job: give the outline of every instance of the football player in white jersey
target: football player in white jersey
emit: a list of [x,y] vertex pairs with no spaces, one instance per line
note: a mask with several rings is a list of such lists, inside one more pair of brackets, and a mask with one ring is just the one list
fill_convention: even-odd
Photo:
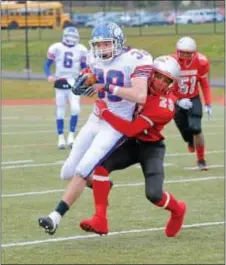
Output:
[[[153,58],[148,52],[124,47],[124,35],[120,27],[114,23],[110,22],[105,22],[97,25],[93,30],[90,42],[92,56],[87,60],[92,71],[96,75],[99,85],[105,88],[97,96],[105,101],[112,112],[125,119],[131,121],[133,115],[136,103],[145,103],[147,95],[147,75],[143,76],[141,71],[139,76],[139,68],[145,66],[150,69],[153,62]],[[58,204],[55,210],[48,215],[39,218],[39,225],[44,228],[47,233],[54,234],[62,218],[69,208],[79,197],[87,184],[87,180],[94,169],[99,164],[124,141],[125,137],[105,121],[98,117],[95,106],[86,123],[82,128],[76,137],[71,151],[61,170],[61,178],[69,181],[68,185],[62,199]],[[134,74],[134,78],[130,77]]]
[[[53,82],[55,87],[56,107],[56,122],[58,137],[58,148],[63,150],[66,146],[64,135],[64,122],[66,107],[67,99],[70,103],[70,110],[71,114],[69,128],[69,132],[67,140],[67,144],[70,148],[72,146],[74,139],[74,134],[80,110],[80,97],[75,95],[71,91],[71,81],[78,77],[80,70],[87,67],[86,62],[87,52],[87,48],[83,45],[79,43],[79,33],[75,27],[70,26],[64,29],[63,34],[62,42],[58,42],[51,45],[48,49],[47,56],[47,60],[45,61],[44,68],[45,75],[46,75],[49,82]],[[52,63],[55,63],[56,69],[55,75],[52,75],[50,70]]]

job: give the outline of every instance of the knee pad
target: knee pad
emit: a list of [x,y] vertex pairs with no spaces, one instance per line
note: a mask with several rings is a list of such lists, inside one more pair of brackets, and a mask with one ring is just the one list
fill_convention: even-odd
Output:
[[146,197],[150,202],[155,203],[161,200],[162,199],[162,195],[163,195],[162,189],[159,190],[154,188],[154,187],[149,188],[151,189],[146,190]]
[[195,133],[195,135],[200,133],[201,131],[201,117],[199,116],[191,116],[189,119],[189,129],[194,135]]
[[56,118],[59,119],[64,119],[65,115],[65,105],[56,105]]
[[[146,197],[150,202],[155,203],[161,200],[162,198],[163,193],[162,188],[162,182],[163,176],[159,174],[152,173],[152,174],[148,176],[150,181],[146,182],[145,193]],[[153,177],[153,182],[152,180]],[[157,181],[160,180],[162,181]]]
[[192,131],[192,133],[195,135],[202,133],[201,132],[201,127],[196,125],[193,125],[188,128]]
[[80,112],[80,97],[78,96],[73,95],[70,101],[71,116],[72,115],[78,115]]
[[74,169],[72,166],[71,168],[69,164],[66,160],[64,164],[62,167],[60,176],[61,180],[69,180],[73,177],[74,173]]
[[74,115],[72,116],[77,115],[79,114],[81,109],[80,108],[80,104],[78,103],[73,103],[72,101],[71,108],[71,115]]

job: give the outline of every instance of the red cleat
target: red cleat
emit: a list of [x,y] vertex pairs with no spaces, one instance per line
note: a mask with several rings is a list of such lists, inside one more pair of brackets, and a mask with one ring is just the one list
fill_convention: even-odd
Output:
[[93,232],[100,235],[109,233],[108,232],[108,222],[106,218],[100,218],[99,216],[95,215],[90,219],[82,220],[80,223],[80,228],[85,231],[88,232]]
[[184,218],[186,211],[186,206],[185,202],[179,202],[179,203],[181,210],[180,214],[171,213],[170,219],[169,220],[167,224],[165,229],[165,233],[167,237],[175,237],[181,229],[181,228],[183,224]]
[[195,148],[191,146],[188,146],[188,152],[193,153],[195,152]]
[[187,148],[188,148],[188,152],[193,153],[195,152],[195,148],[193,143],[188,143]]

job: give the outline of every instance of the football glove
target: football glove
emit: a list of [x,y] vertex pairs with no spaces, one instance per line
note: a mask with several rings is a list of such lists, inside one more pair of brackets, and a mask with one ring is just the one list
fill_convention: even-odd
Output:
[[107,104],[102,100],[96,100],[95,109],[95,113],[101,120],[104,111],[107,110],[108,110]]
[[181,108],[187,110],[191,108],[192,108],[193,104],[189,98],[185,98],[181,99],[177,101],[177,105]]
[[105,91],[104,86],[106,85],[102,84],[95,84],[93,85],[88,87],[83,93],[83,95],[91,97],[95,94],[99,92],[101,92]]
[[205,111],[207,115],[208,120],[210,120],[212,117],[212,109],[211,105],[205,105]]
[[88,76],[84,74],[80,74],[76,80],[73,86],[72,87],[72,91],[74,94],[79,96],[84,93],[87,88],[86,84],[85,86],[84,83],[88,77]]
[[100,92],[107,92],[111,94],[115,94],[118,88],[119,87],[111,84],[105,83],[107,84],[95,84],[87,88],[83,94],[83,95],[88,96],[92,96],[97,93]]

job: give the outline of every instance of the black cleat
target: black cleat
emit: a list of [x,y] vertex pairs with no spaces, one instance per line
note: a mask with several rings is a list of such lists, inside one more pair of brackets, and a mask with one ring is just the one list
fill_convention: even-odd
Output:
[[49,234],[50,235],[56,234],[55,233],[55,232],[58,226],[57,227],[57,224],[55,228],[52,220],[50,217],[42,216],[44,217],[40,217],[38,220],[40,228],[41,227],[45,229],[45,232]]
[[206,165],[206,161],[204,160],[199,160],[197,163],[197,165],[200,171],[207,171],[208,170],[208,166]]

